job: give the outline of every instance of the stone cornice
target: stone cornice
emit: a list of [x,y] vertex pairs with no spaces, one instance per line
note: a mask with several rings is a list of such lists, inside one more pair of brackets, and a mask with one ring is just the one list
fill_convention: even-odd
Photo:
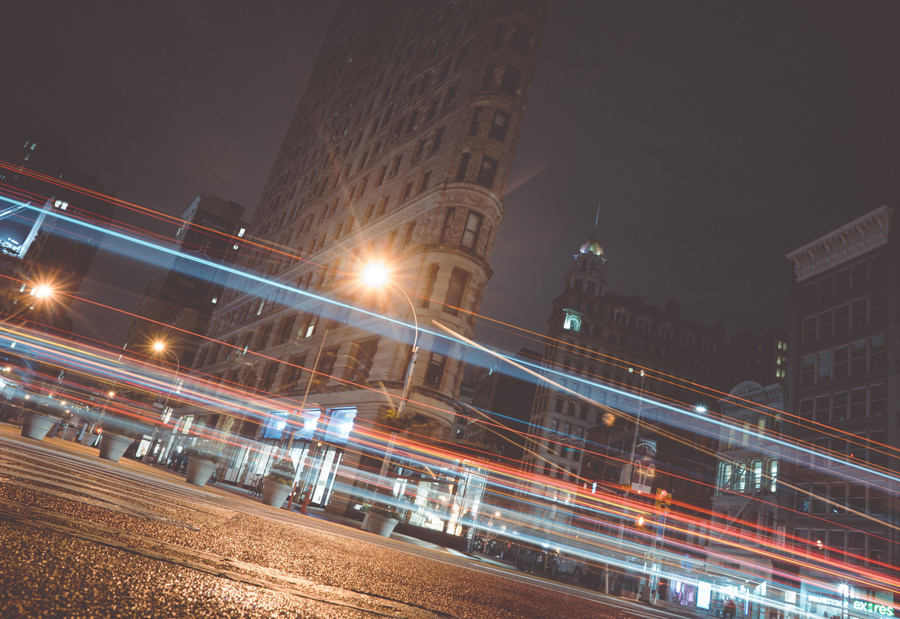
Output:
[[796,282],[801,282],[823,271],[847,262],[863,254],[887,243],[890,220],[894,210],[887,206],[883,206],[814,241],[787,254],[786,257],[794,263],[794,274]]

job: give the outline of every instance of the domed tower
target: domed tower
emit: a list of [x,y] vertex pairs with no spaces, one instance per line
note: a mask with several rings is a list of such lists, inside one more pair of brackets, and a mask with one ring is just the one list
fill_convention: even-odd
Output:
[[549,325],[549,336],[559,337],[567,333],[589,335],[593,332],[591,320],[595,301],[605,293],[606,287],[604,268],[606,260],[604,251],[595,233],[582,243],[577,253],[573,255],[572,267],[565,276],[565,287],[563,293],[553,302]]
[[[589,356],[581,355],[578,351],[597,347],[602,330],[599,324],[603,317],[601,297],[606,294],[605,254],[596,232],[582,243],[574,255],[571,267],[564,277],[564,288],[561,294],[553,301],[542,365],[569,374],[574,373],[594,375],[597,369]],[[587,431],[600,423],[601,411],[565,391],[559,390],[548,384],[539,384],[532,411],[532,425],[544,429],[540,437],[532,439],[525,460],[526,468],[549,477],[574,482],[580,478]],[[566,500],[554,486],[535,483],[532,490],[539,494],[543,492],[556,493],[550,498],[553,502]],[[566,518],[563,511],[549,510],[540,517],[561,521]],[[552,372],[547,378],[556,382],[567,383],[565,379]],[[579,392],[587,391],[578,385]]]

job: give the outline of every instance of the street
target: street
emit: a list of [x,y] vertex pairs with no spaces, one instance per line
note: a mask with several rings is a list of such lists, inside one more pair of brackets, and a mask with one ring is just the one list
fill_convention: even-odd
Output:
[[264,506],[257,500],[218,486],[200,488],[186,484],[181,476],[131,460],[114,463],[98,459],[95,450],[57,439],[35,442],[19,437],[16,428],[4,426],[0,429],[0,535],[5,560],[0,568],[0,617],[394,617],[549,618],[572,617],[616,618],[681,616],[521,574],[439,549],[376,536],[326,520]]

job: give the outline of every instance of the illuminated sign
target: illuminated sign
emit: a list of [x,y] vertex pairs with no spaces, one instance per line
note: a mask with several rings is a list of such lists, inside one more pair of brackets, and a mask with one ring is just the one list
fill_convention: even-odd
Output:
[[885,617],[895,617],[894,608],[889,606],[868,601],[860,600],[852,600],[852,607],[854,610],[867,612]]
[[853,610],[858,611],[866,612],[884,617],[895,617],[896,615],[893,607],[865,600],[853,599],[848,602],[833,597],[813,594],[808,595],[808,602],[838,607],[845,607],[850,606]]

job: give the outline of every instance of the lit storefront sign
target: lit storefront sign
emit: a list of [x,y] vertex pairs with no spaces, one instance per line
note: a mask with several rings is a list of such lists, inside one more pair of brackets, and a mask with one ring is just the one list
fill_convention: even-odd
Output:
[[808,594],[808,601],[812,603],[821,604],[840,608],[849,607],[856,611],[868,613],[884,617],[893,617],[897,616],[893,607],[866,600],[854,599],[847,601],[832,597],[814,594]]

